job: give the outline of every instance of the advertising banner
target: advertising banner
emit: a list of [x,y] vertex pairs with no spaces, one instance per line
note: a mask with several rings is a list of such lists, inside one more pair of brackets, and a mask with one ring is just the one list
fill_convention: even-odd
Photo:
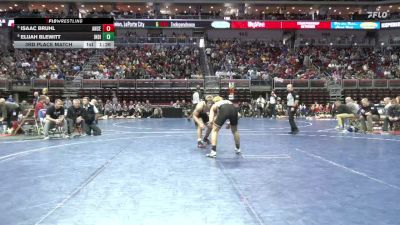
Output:
[[373,30],[380,29],[380,22],[332,22],[332,29],[347,29],[364,30]]

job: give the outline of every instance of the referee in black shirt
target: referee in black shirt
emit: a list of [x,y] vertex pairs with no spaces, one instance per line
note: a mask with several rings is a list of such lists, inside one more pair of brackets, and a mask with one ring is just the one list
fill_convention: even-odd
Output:
[[287,107],[288,111],[289,121],[291,128],[291,132],[288,133],[296,135],[295,134],[299,133],[299,130],[295,122],[295,118],[296,112],[298,106],[299,100],[299,96],[295,91],[294,93],[293,85],[288,83],[287,88],[288,93],[287,98]]

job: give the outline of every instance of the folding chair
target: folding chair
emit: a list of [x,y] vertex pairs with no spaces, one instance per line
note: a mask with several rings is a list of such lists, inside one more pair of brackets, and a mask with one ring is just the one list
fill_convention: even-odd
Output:
[[[46,113],[47,109],[41,109],[40,111],[39,109],[38,115],[41,127],[40,130],[41,130],[41,134],[44,134],[44,129],[46,118]],[[49,135],[53,135],[54,137],[57,133],[59,136],[60,137],[62,137],[63,132],[63,128],[62,125],[55,125],[54,127],[49,130]]]
[[13,135],[15,135],[21,130],[27,135],[32,135],[35,133],[38,135],[40,135],[39,128],[39,126],[35,117],[34,116],[34,109],[27,109],[29,110],[25,110],[22,114],[23,115],[21,120],[18,123],[18,124],[17,128],[13,131]]

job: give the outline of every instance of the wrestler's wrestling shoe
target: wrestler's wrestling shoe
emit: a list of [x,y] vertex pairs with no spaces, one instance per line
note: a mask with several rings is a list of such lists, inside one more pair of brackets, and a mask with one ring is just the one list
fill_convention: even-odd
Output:
[[217,152],[212,150],[211,150],[209,154],[206,155],[207,157],[212,158],[216,158],[217,154]]

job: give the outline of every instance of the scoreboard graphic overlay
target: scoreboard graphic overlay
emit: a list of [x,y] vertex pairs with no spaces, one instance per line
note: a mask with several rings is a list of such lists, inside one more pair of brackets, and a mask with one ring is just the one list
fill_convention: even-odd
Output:
[[30,49],[35,48],[39,49],[62,48],[86,48],[101,49],[114,48],[115,31],[113,18],[16,18],[15,21],[13,36],[14,48],[26,48]]

